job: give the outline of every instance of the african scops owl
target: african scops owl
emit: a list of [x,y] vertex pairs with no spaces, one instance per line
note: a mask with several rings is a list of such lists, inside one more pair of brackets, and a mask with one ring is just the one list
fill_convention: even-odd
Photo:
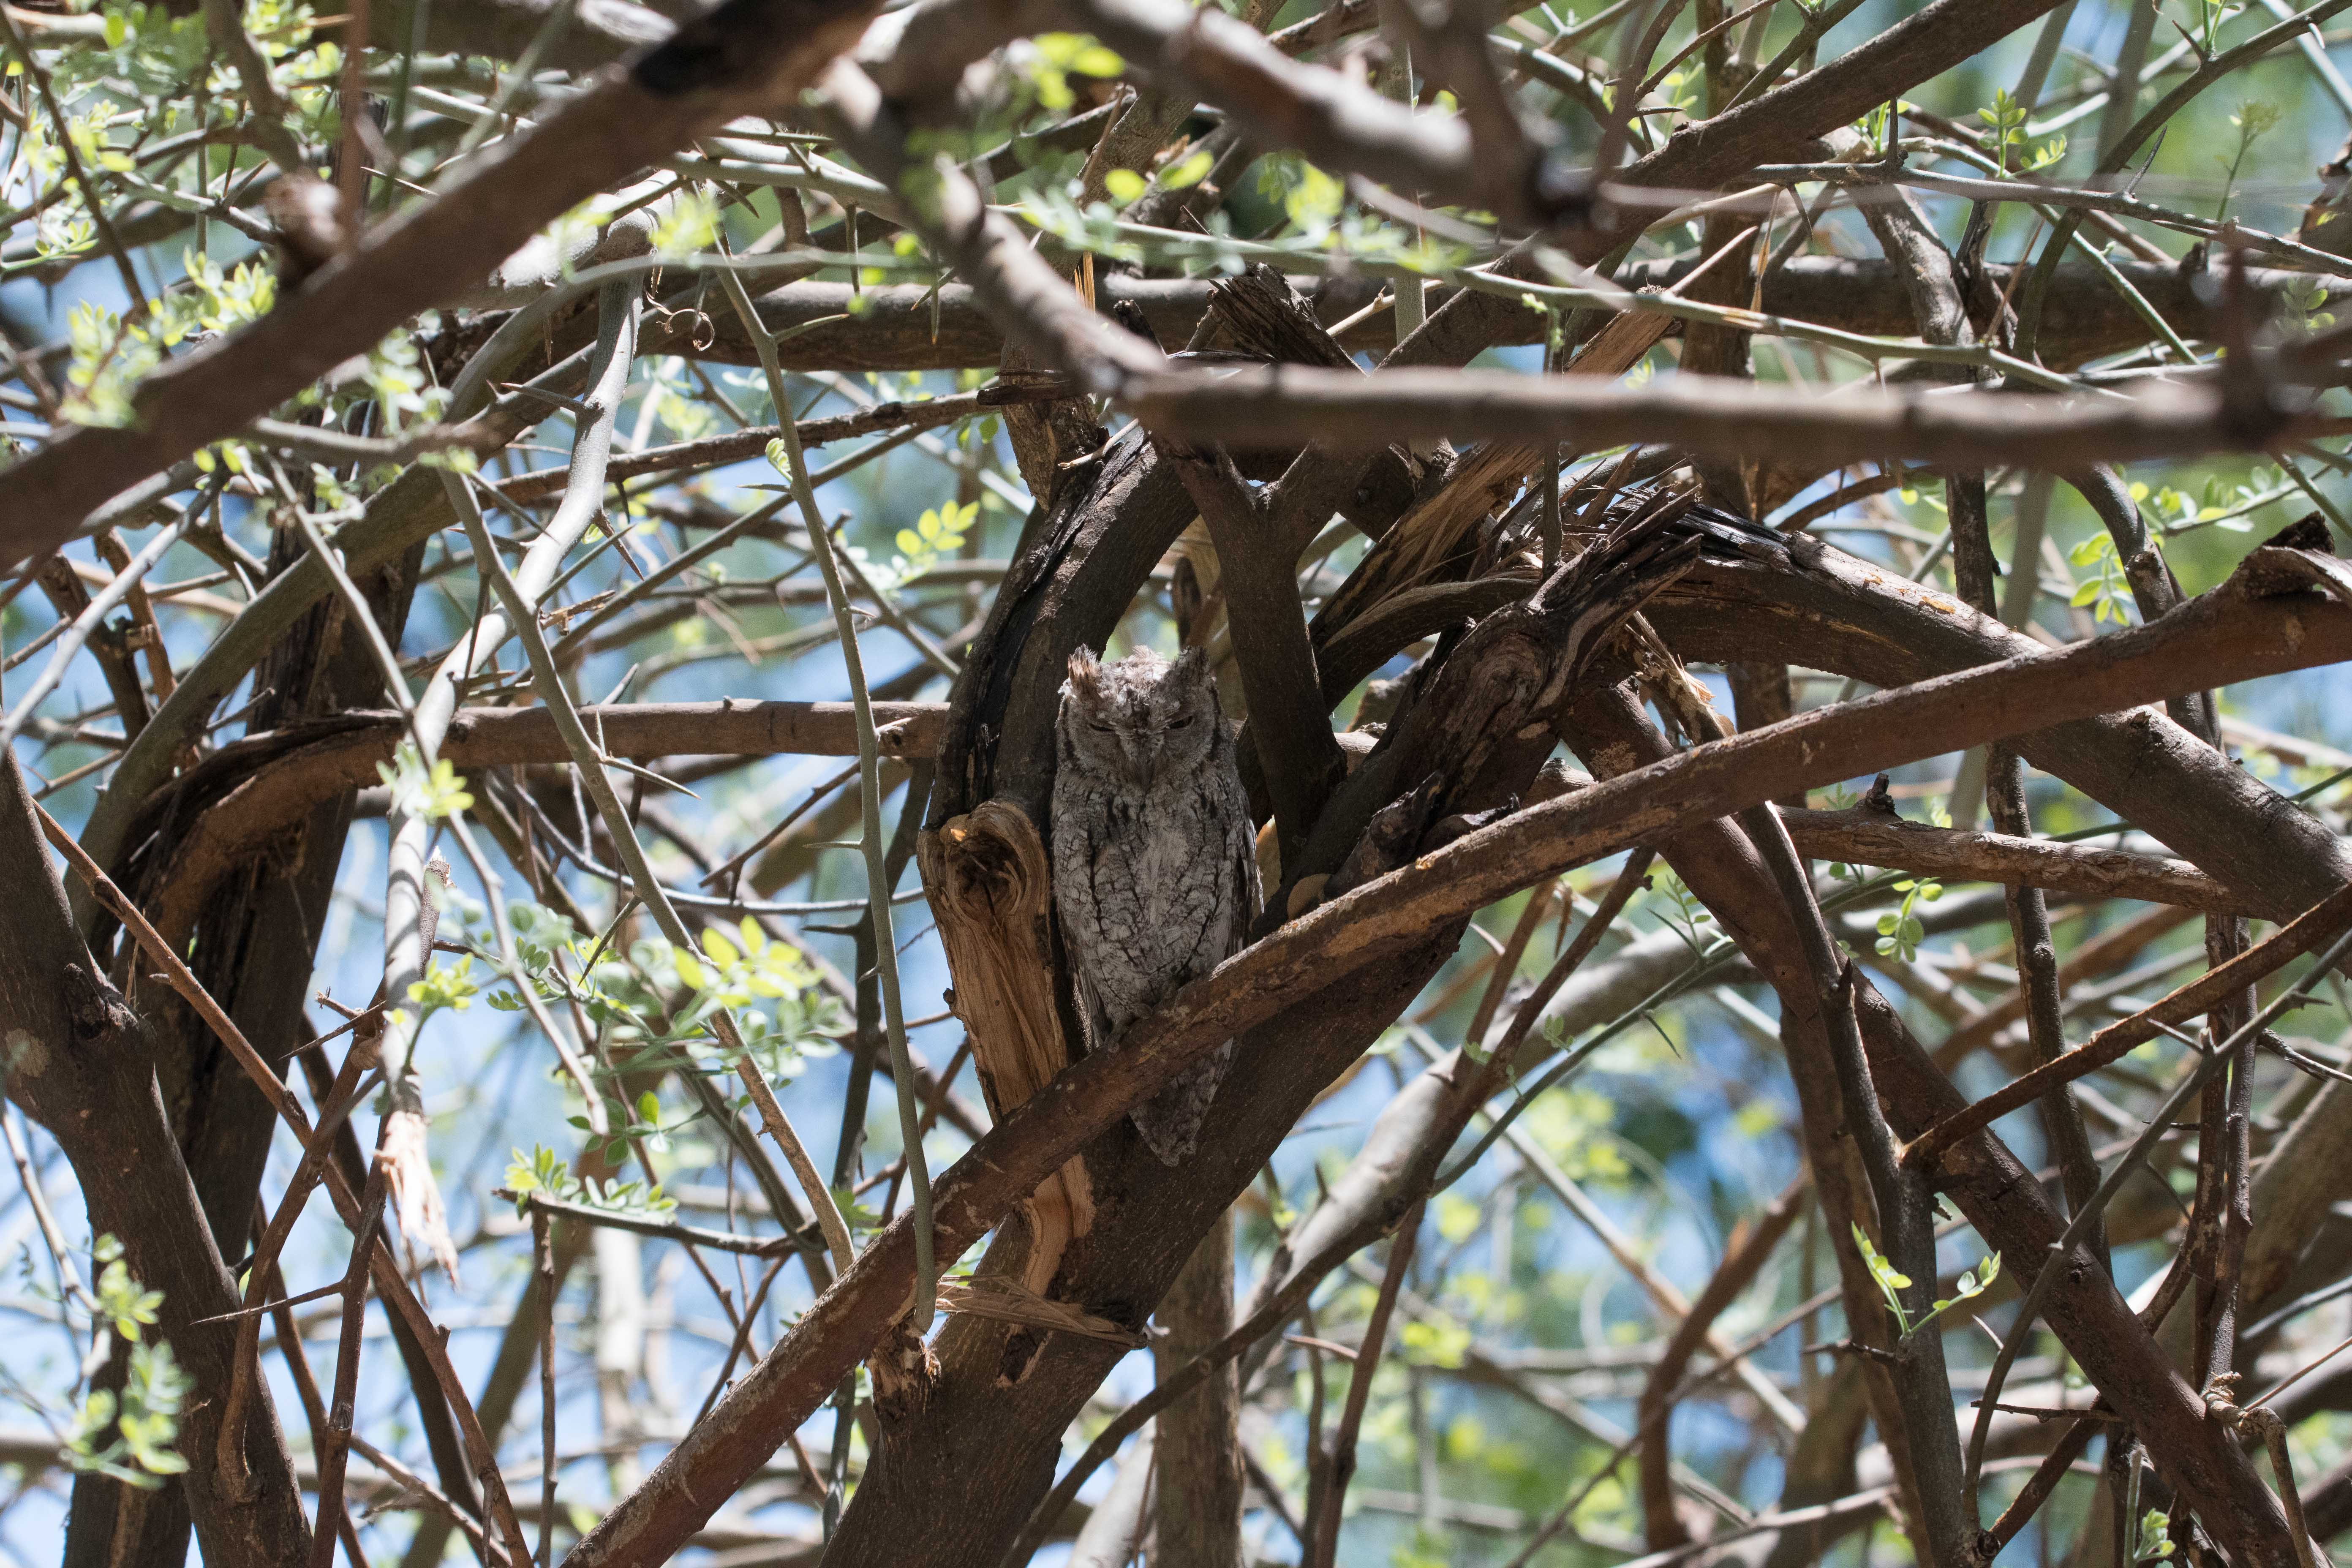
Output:
[[[1235,762],[1234,738],[1223,719],[1213,681],[1201,651],[1192,648],[1172,664],[1146,650],[1106,666],[1084,649],[1073,656],[1061,693],[1051,824],[1054,891],[1090,1050],[1116,1049],[1122,1033],[1191,980],[1205,973],[1244,944],[1260,897],[1251,815]],[[1161,1161],[1173,1166],[1189,1156],[1233,1051],[1228,1040],[1132,1112],[1137,1130]]]

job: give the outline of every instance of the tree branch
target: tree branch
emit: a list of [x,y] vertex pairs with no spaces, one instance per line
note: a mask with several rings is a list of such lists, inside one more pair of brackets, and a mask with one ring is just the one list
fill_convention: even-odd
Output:
[[[93,1233],[116,1236],[129,1270],[146,1289],[163,1292],[158,1328],[193,1382],[194,1396],[182,1410],[183,1448],[190,1466],[179,1483],[207,1559],[293,1563],[307,1557],[310,1539],[284,1438],[266,1387],[257,1384],[231,1469],[220,1464],[227,1394],[235,1377],[236,1331],[230,1325],[194,1328],[195,1321],[237,1310],[238,1300],[157,1092],[147,1028],[124,1003],[73,928],[56,868],[42,848],[39,817],[12,752],[0,761],[0,879],[17,892],[7,942],[0,944],[0,1020],[18,1045],[5,1075],[7,1094],[56,1138],[75,1171]],[[135,1550],[135,1541],[111,1539],[122,1521],[77,1517],[68,1550],[73,1562],[98,1562]]]
[[1295,148],[1319,166],[1381,180],[1409,193],[1428,193],[1444,205],[1487,208],[1510,224],[1537,227],[1580,222],[1589,210],[1591,190],[1585,172],[1552,163],[1523,137],[1516,158],[1481,159],[1466,121],[1448,115],[1421,115],[1327,67],[1294,62],[1254,29],[1224,14],[1201,12],[1164,0],[1075,0],[1044,8],[1157,73],[1175,78],[1234,117],[1257,145]]
[[1286,860],[1301,850],[1313,826],[1345,773],[1344,758],[1329,725],[1296,574],[1296,554],[1271,527],[1265,508],[1247,488],[1227,454],[1202,452],[1163,439],[1154,443],[1198,508],[1218,552],[1219,576],[1248,709],[1247,738],[1256,756]]
[[[1481,829],[1273,931],[1137,1025],[1119,1051],[1087,1057],[1014,1110],[940,1178],[935,1193],[940,1252],[951,1257],[973,1242],[1088,1142],[1208,1050],[1505,895],[1570,866],[1801,788],[2071,718],[2145,701],[2181,682],[2223,682],[2352,656],[2352,613],[2315,597],[2248,602],[2220,593],[2191,603],[2160,623],[2063,653],[2038,655],[1933,680],[1704,745]],[[904,1218],[882,1234],[761,1363],[580,1545],[573,1568],[655,1562],[667,1553],[729,1493],[838,1385],[903,1303],[913,1281],[913,1237]]]
[[1823,467],[1902,455],[1938,466],[2079,467],[2084,460],[2118,461],[2211,451],[2259,450],[2282,442],[2338,433],[2341,420],[2275,410],[2249,421],[2215,389],[2164,386],[2130,399],[1978,394],[1926,395],[1860,392],[1828,402],[1767,386],[1697,377],[1636,388],[1570,377],[1534,378],[1502,371],[1386,371],[1371,376],[1277,365],[1213,378],[1182,372],[1131,378],[1119,388],[1119,404],[1158,434],[1249,449],[1279,448],[1318,440],[1360,448],[1436,436],[1539,444],[1572,440],[1583,450],[1654,442],[1717,458],[1766,457],[1798,449]]
[[364,233],[356,247],[319,269],[258,322],[172,360],[144,378],[133,396],[134,418],[121,426],[73,426],[0,477],[0,557],[11,563],[51,550],[72,536],[84,516],[113,495],[244,426],[455,289],[486,273],[548,222],[616,179],[741,113],[759,113],[788,101],[856,37],[873,10],[872,0],[731,0],[640,57],[626,72],[610,67],[529,132],[476,157],[449,188]]
[[[853,290],[848,284],[806,279],[759,295],[755,300],[766,327],[781,334],[780,360],[789,370],[899,371],[994,366],[1001,359],[1004,336],[968,284],[861,286],[857,314],[848,314]],[[1766,273],[1759,308],[1763,314],[1866,336],[1902,337],[1916,330],[1904,275],[1883,258],[1793,256]],[[2062,369],[2146,342],[2148,327],[2097,271],[2085,265],[2067,265],[2054,275],[2040,351],[2045,364]],[[1189,342],[1222,284],[1196,279],[1137,277],[1113,272],[1097,277],[1097,301],[1105,308],[1133,302],[1163,343]],[[2197,277],[2174,267],[2120,257],[2112,263],[2173,330],[2192,342],[2218,336],[2215,306],[2198,296]],[[1543,343],[1548,329],[1544,318],[1510,301],[1440,284],[1426,294],[1432,314],[1454,303],[1494,307],[1485,346]],[[1380,291],[1381,278],[1291,275],[1288,283],[1328,323],[1356,314]],[[667,338],[649,323],[647,344],[656,351],[728,363],[754,363],[751,343],[730,320],[721,320],[707,347],[689,342],[685,324]],[[2249,271],[2250,296],[2261,310],[2285,287],[2315,285],[2326,292],[2323,308],[2343,312],[2352,280],[2258,268]],[[1629,291],[1670,288],[1691,274],[1696,257],[1629,263],[1613,276]],[[1395,343],[1391,323],[1377,315],[1347,329],[1337,341],[1345,351],[1383,353]],[[2012,264],[1987,262],[1983,274],[1996,294],[2009,287]]]

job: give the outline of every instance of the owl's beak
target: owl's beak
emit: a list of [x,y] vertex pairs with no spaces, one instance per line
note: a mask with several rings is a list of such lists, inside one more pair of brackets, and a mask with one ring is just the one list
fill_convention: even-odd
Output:
[[1139,787],[1147,787],[1153,778],[1160,745],[1160,736],[1147,732],[1127,739],[1124,747],[1134,784]]

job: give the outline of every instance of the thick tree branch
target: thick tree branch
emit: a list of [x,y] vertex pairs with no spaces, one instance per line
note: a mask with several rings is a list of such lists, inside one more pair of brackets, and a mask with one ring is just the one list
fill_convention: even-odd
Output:
[[2084,1045],[2055,1058],[1924,1131],[1903,1152],[1906,1164],[1927,1164],[1950,1146],[2052,1089],[2121,1059],[2133,1048],[2160,1036],[2164,1026],[2187,1023],[2222,1005],[2352,924],[2352,886],[2347,887],[2286,924],[2263,942],[2218,965],[2149,1006],[2099,1031]]
[[[1766,654],[1889,688],[2034,652],[2042,646],[1934,590],[1897,580],[1833,550],[1800,543],[1786,556],[1768,549],[1732,567],[1704,560],[1653,604],[1648,615],[1676,651],[1692,659],[1733,659]],[[2352,878],[2352,864],[2332,831],[2152,709],[2143,708],[2062,722],[2018,736],[2015,744],[2029,763],[2063,779],[2231,887],[2251,911],[2273,919],[2289,919]]]
[[[2285,1568],[2299,1562],[2282,1510],[2228,1431],[2207,1418],[2204,1401],[2179,1375],[2087,1248],[2062,1258],[2050,1253],[2067,1226],[2051,1208],[2037,1180],[1990,1131],[1980,1130],[1943,1154],[1931,1169],[1937,1189],[1948,1195],[1990,1245],[2020,1268],[2057,1270],[2043,1307],[2050,1324],[2091,1381],[2140,1436],[2158,1469],[2238,1562]],[[1865,986],[1860,1002],[1864,1037],[1895,1131],[1910,1138],[1961,1108],[1961,1098],[1881,995]]]
[[1279,448],[1318,440],[1360,448],[1439,436],[1536,444],[1572,440],[1583,450],[1655,442],[1717,458],[1767,457],[1799,449],[1822,467],[1901,455],[1938,466],[2079,467],[2085,459],[2115,461],[2255,449],[2336,432],[2340,420],[2274,410],[2251,416],[2231,405],[2220,390],[2166,386],[2131,399],[1960,394],[1929,396],[1861,392],[1827,401],[1766,385],[1692,377],[1636,388],[1570,377],[1534,378],[1503,371],[1386,371],[1370,376],[1276,365],[1213,378],[1181,372],[1129,379],[1120,389],[1120,404],[1158,434],[1246,449]]
[[1590,186],[1585,173],[1553,163],[1523,135],[1509,157],[1480,158],[1468,121],[1451,116],[1416,113],[1330,68],[1296,63],[1247,25],[1219,12],[1203,12],[1163,0],[1076,0],[1038,9],[1091,33],[1158,74],[1170,75],[1234,116],[1260,146],[1295,148],[1321,166],[1379,179],[1408,193],[1427,193],[1444,205],[1486,207],[1513,225],[1538,227],[1581,222],[1590,208]]
[[1939,828],[1858,807],[1843,811],[1783,810],[1782,819],[1799,852],[1810,858],[1882,867],[1952,880],[2020,884],[2081,899],[2124,898],[2196,909],[2203,912],[2243,913],[2245,900],[2185,860],[2032,837]]
[[[779,345],[782,363],[793,370],[895,371],[994,366],[1002,356],[1004,336],[967,284],[862,286],[857,314],[848,314],[853,289],[846,284],[808,279],[761,294],[756,301],[766,327],[789,336]],[[1904,275],[1885,258],[1807,255],[1790,258],[1766,274],[1759,308],[1763,314],[1866,336],[1903,337],[1916,330]],[[2088,266],[2069,265],[2053,277],[2041,351],[2044,363],[2061,369],[2146,342],[2148,327],[2106,279]],[[1104,308],[1133,302],[1164,344],[1188,342],[1221,284],[1198,279],[1135,277],[1115,272],[1097,277],[1097,300]],[[2190,341],[2217,338],[2216,308],[2198,291],[2203,274],[2121,257],[2112,263],[2173,330]],[[1492,307],[1491,344],[1542,343],[1548,328],[1544,318],[1510,300],[1463,292],[1447,284],[1427,291],[1432,313],[1454,303]],[[1378,294],[1383,279],[1360,274],[1349,277],[1294,275],[1287,281],[1326,323],[1354,316]],[[707,347],[692,342],[692,322],[647,329],[648,349],[730,363],[754,363],[751,347],[731,319],[721,318]],[[2352,291],[2352,279],[2312,278],[2278,269],[2256,268],[2248,273],[2250,296],[2263,310],[2284,287],[2316,284],[2337,312]],[[1627,290],[1670,288],[1690,274],[1698,258],[1629,263],[1614,278]],[[1337,341],[1348,352],[1384,353],[1395,342],[1392,322],[1377,314],[1348,328]],[[2008,289],[2013,267],[1994,260],[1982,274],[1995,292]]]
[[1329,726],[1295,571],[1295,553],[1273,529],[1262,500],[1250,491],[1228,457],[1163,441],[1155,444],[1198,508],[1218,552],[1219,575],[1248,710],[1247,742],[1255,755],[1286,858],[1297,852],[1345,772],[1342,753]]
[[[1114,378],[1162,371],[1166,362],[1159,349],[1090,309],[1006,217],[992,213],[971,178],[944,161],[926,164],[910,156],[908,127],[869,77],[848,60],[836,60],[825,70],[822,85],[831,129],[860,162],[902,195],[911,221],[974,289],[976,299],[1016,342],[1045,363],[1072,374],[1086,390],[1107,391]],[[1218,20],[1241,27],[1219,12]]]

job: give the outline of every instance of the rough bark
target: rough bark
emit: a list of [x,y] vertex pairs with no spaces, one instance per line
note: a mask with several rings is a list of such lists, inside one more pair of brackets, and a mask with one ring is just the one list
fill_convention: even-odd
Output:
[[[1237,1366],[1230,1364],[1156,1417],[1158,1479],[1155,1513],[1158,1551],[1163,1561],[1205,1568],[1239,1568],[1243,1559],[1242,1521],[1243,1471],[1239,1430],[1240,1391]],[[1157,1315],[1165,1333],[1154,1345],[1155,1361],[1163,1380],[1229,1334],[1234,1327],[1234,1234],[1230,1217],[1213,1224],[1160,1303]]]
[[192,1516],[208,1562],[291,1563],[307,1552],[309,1538],[289,1455],[266,1385],[253,1389],[236,1468],[222,1464],[221,1429],[236,1338],[232,1324],[191,1328],[194,1321],[236,1310],[240,1302],[156,1087],[154,1048],[145,1024],[112,986],[75,930],[14,755],[0,763],[0,882],[16,895],[9,940],[0,945],[0,1030],[9,1096],[58,1142],[79,1182],[93,1233],[117,1237],[131,1276],[163,1296],[157,1329],[194,1385],[182,1415],[182,1449],[191,1467],[170,1494],[176,1504],[115,1513],[99,1510],[90,1492],[69,1517],[65,1558],[77,1568],[119,1561],[177,1559]]
[[[840,321],[850,296],[848,285],[810,281],[766,293],[756,303],[770,330],[807,329],[779,347],[787,369],[907,371],[993,366],[1003,353],[1003,330],[978,308],[968,285],[950,281],[940,290],[937,335],[927,289],[908,284],[863,288],[863,312]],[[1766,278],[1761,309],[1769,313],[1875,335],[1904,336],[1916,330],[1903,275],[1884,258],[1793,257]],[[2105,279],[2085,265],[2070,265],[2056,273],[2040,349],[2047,363],[2064,368],[2147,341],[2148,326]],[[1133,300],[1162,343],[1181,347],[1200,325],[1214,285],[1197,279],[1133,278],[1107,272],[1097,279],[1099,305]],[[2120,256],[2114,263],[2171,326],[2194,342],[2218,336],[2215,307],[2196,291],[2196,274]],[[648,328],[647,353],[694,353],[719,363],[750,364],[756,361],[739,324],[721,317],[715,340],[697,347],[692,323]],[[1325,323],[1339,321],[1372,300],[1381,285],[1371,278],[1293,276],[1289,282]],[[1547,328],[1542,317],[1511,300],[1492,314],[1483,345],[1541,343]],[[1629,264],[1616,277],[1625,288],[1667,288],[1693,270],[1696,259]],[[1337,340],[1348,352],[1383,352],[1393,341],[1388,319],[1376,316]],[[2248,274],[2258,300],[2307,279],[2282,269],[2255,268]],[[2008,288],[2012,268],[1994,261],[1984,271],[1995,291]],[[1427,300],[1433,316],[1462,296],[1448,289],[1433,289]],[[2322,279],[2334,301],[2352,291],[2352,280]]]

